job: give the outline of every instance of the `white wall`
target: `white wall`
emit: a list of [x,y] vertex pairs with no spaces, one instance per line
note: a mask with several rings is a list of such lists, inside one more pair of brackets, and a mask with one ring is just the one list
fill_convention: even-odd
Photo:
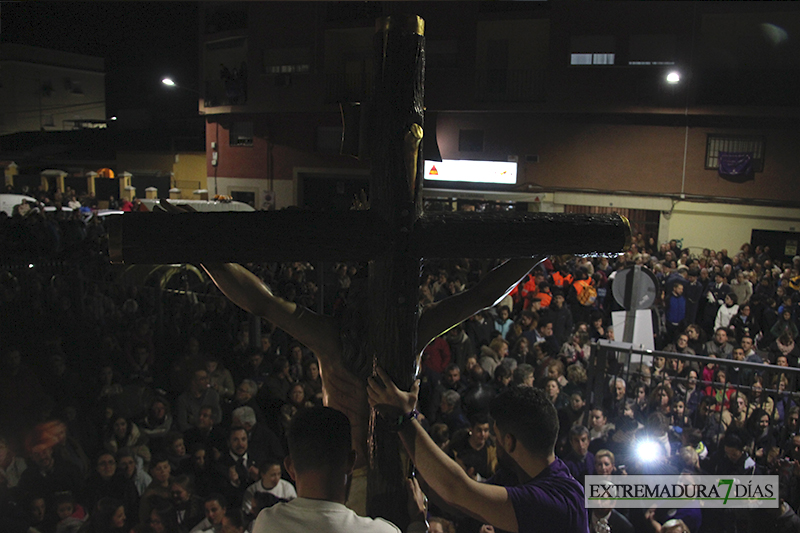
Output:
[[682,242],[682,247],[720,249],[725,248],[732,254],[739,250],[742,244],[750,241],[752,229],[793,232],[800,230],[800,209],[754,206],[714,203],[700,203],[681,201],[676,204],[670,216],[662,212],[660,224],[660,241],[675,239]]
[[681,242],[682,247],[697,248],[728,249],[731,254],[751,239],[751,233],[753,229],[791,232],[800,231],[800,209],[744,205],[736,204],[677,201],[673,204],[673,200],[668,198],[582,193],[554,192],[552,207],[543,202],[541,211],[557,212],[562,211],[564,205],[581,205],[656,210],[661,212],[659,230],[658,242],[664,242],[675,239]]

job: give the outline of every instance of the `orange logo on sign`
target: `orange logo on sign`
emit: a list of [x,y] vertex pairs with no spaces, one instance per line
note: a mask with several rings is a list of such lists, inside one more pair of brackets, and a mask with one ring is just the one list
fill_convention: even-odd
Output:
[[429,175],[438,175],[438,171],[434,165],[431,169],[429,173]]

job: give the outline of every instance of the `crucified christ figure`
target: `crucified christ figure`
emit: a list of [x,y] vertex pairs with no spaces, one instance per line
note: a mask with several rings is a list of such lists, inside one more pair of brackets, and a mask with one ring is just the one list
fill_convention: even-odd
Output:
[[[346,414],[352,426],[352,444],[357,453],[355,470],[366,473],[370,412],[366,390],[366,380],[372,372],[372,354],[367,354],[361,338],[370,315],[363,308],[346,313],[347,317],[342,319],[317,313],[275,295],[263,281],[242,265],[233,263],[206,263],[202,266],[220,290],[234,303],[250,313],[265,319],[287,332],[314,352],[318,360],[323,387],[323,403]],[[432,340],[479,311],[493,306],[509,293],[544,257],[539,256],[530,258],[517,258],[508,260],[488,273],[475,287],[428,306],[418,314],[415,369],[419,367],[419,358],[422,351]],[[351,493],[351,507],[360,514],[366,514],[365,477],[360,476]],[[181,213],[188,209],[180,208],[163,201],[163,210],[172,213]],[[347,303],[358,308],[370,305],[365,299]]]

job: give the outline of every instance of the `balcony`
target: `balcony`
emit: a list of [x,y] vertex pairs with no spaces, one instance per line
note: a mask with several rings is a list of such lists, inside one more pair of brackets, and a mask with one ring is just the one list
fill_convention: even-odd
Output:
[[476,73],[475,100],[489,102],[542,102],[545,98],[545,70],[521,70],[487,69]]
[[247,78],[232,80],[206,80],[204,95],[205,107],[229,106],[236,105],[243,105],[247,103]]

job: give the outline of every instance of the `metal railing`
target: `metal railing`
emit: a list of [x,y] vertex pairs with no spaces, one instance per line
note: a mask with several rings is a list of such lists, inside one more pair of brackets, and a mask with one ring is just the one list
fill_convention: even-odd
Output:
[[[627,385],[627,393],[630,398],[632,384],[636,384],[642,377],[640,369],[655,357],[660,356],[664,357],[669,365],[669,359],[675,359],[689,363],[697,363],[698,376],[697,387],[701,390],[709,386],[721,387],[725,398],[730,389],[747,393],[752,390],[750,384],[720,383],[702,379],[702,368],[709,364],[727,368],[733,368],[738,371],[747,369],[766,378],[783,375],[787,377],[789,384],[784,391],[764,386],[762,394],[770,396],[776,404],[780,396],[787,396],[800,406],[800,395],[797,391],[797,385],[800,381],[800,368],[780,366],[704,356],[661,351],[638,349],[627,343],[602,340],[592,346],[592,353],[587,370],[587,403],[593,405],[603,405],[611,391],[612,380],[622,377]],[[669,377],[670,381],[685,383],[687,379],[679,377]],[[607,371],[610,362],[614,363],[611,372]],[[659,382],[659,378],[651,378],[655,383],[651,387]],[[769,383],[770,379],[765,379],[764,383]]]
[[475,99],[481,101],[512,102],[540,102],[545,100],[545,70],[532,70],[487,69],[476,72]]

